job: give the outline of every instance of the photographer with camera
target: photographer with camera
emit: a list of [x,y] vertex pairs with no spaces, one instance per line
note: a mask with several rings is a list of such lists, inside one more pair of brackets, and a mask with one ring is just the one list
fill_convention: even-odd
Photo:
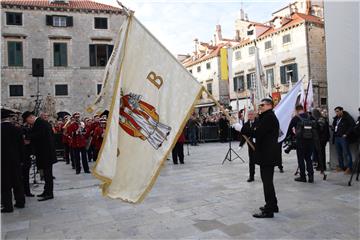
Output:
[[314,141],[314,136],[315,136],[314,132],[315,122],[308,114],[304,112],[304,109],[302,105],[297,105],[295,109],[296,111],[296,116],[294,116],[290,123],[289,129],[292,131],[292,135],[295,136],[296,142],[296,149],[298,162],[298,166],[300,170],[300,177],[295,178],[294,180],[300,182],[307,182],[306,177],[305,166],[308,174],[308,183],[314,183],[314,177],[313,179],[314,174],[311,157],[313,151]]

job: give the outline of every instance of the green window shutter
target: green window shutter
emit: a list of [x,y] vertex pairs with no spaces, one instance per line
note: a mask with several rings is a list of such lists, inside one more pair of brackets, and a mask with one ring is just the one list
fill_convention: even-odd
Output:
[[285,66],[281,66],[280,69],[281,84],[286,84],[287,83],[286,80]]
[[92,44],[90,44],[89,47],[89,54],[90,66],[96,66],[96,45]]
[[23,58],[22,43],[20,42],[8,42],[8,66],[23,66]]
[[251,74],[247,74],[247,89],[251,89]]
[[291,81],[296,82],[298,81],[298,74],[297,67],[297,63],[293,63],[295,64],[292,64],[293,74],[293,80]]
[[8,66],[15,66],[15,55],[16,47],[15,42],[8,42]]
[[67,18],[66,23],[68,27],[74,26],[73,25],[73,17],[71,16],[67,16]]
[[112,53],[113,49],[113,45],[107,45],[107,61],[109,59]]
[[60,54],[61,66],[67,66],[67,44],[65,43],[61,43],[60,46]]
[[46,25],[51,26],[53,26],[53,16],[49,15],[46,15]]
[[59,43],[55,43],[53,44],[54,54],[54,66],[60,66],[60,47]]
[[21,42],[17,42],[16,45],[16,66],[23,66],[23,55],[22,44]]
[[236,77],[233,78],[234,91],[237,92],[238,90],[238,86],[237,82],[238,78]]

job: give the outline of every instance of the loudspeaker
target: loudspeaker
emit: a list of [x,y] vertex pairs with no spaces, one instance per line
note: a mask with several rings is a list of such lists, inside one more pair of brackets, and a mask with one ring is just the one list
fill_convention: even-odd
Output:
[[32,61],[32,76],[35,77],[44,77],[44,63],[43,59],[39,59],[33,58]]

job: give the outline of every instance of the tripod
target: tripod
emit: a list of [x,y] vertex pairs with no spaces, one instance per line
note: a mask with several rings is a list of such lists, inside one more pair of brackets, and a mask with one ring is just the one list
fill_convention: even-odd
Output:
[[[239,158],[244,164],[245,162],[232,148],[232,133],[230,123],[228,123],[228,134],[229,144],[229,148],[225,157],[223,161],[222,162],[222,166],[226,160],[230,161],[231,162],[236,159]],[[236,155],[236,157],[234,158],[232,158],[232,153]]]
[[356,181],[359,181],[360,167],[360,150],[358,153],[358,158],[356,162],[355,167],[352,173],[348,183],[348,186],[351,186],[351,184],[353,177],[355,173],[356,172],[357,172],[356,179]]

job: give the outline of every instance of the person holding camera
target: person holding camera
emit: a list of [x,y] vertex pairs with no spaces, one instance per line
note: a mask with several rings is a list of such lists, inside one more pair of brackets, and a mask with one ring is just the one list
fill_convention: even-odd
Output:
[[[334,109],[336,115],[333,119],[332,130],[333,128],[333,135],[334,139],[333,142],[335,143],[338,156],[338,162],[339,164],[337,168],[337,172],[345,171],[345,174],[351,174],[352,168],[352,155],[350,150],[349,143],[347,137],[352,130],[355,125],[355,122],[351,115],[345,111],[339,106]],[[347,166],[344,165],[344,153],[347,159]]]
[[[248,120],[243,126],[241,129],[241,134],[247,136],[253,145],[255,145],[255,132],[254,130],[257,122],[256,115],[255,111],[249,109],[248,114]],[[250,146],[248,142],[249,167],[249,177],[247,181],[248,182],[252,182],[254,181],[255,169],[255,152]],[[246,140],[242,136],[239,146],[241,147],[245,144]]]
[[289,128],[295,136],[296,142],[296,149],[299,171],[300,169],[300,177],[295,178],[294,180],[300,182],[307,182],[305,168],[308,174],[308,182],[313,184],[314,180],[314,172],[311,157],[313,151],[314,141],[314,132],[315,122],[309,114],[305,113],[302,105],[297,105],[295,109],[296,110],[296,114],[291,121]]

